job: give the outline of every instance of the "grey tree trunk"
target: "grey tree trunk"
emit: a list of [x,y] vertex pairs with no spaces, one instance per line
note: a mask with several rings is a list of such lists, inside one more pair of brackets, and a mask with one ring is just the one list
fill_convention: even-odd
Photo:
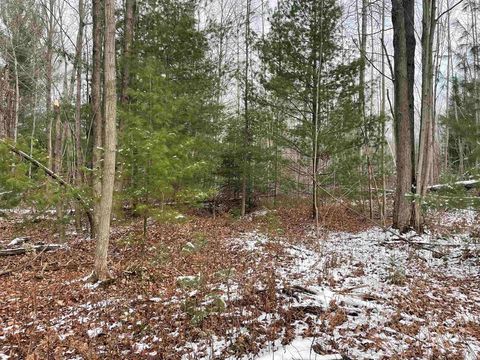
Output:
[[115,50],[115,0],[105,0],[104,7],[105,30],[104,43],[104,115],[105,119],[104,156],[102,178],[102,187],[100,203],[100,213],[95,255],[93,280],[104,281],[110,279],[107,260],[113,194],[115,175],[116,141],[116,73]]
[[373,204],[371,180],[371,175],[370,158],[368,146],[368,140],[369,136],[368,131],[366,111],[366,86],[365,77],[367,56],[366,58],[367,44],[367,24],[368,0],[362,0],[361,21],[360,46],[360,60],[359,99],[363,124],[363,142],[364,144],[362,153],[366,156],[367,164],[368,187],[369,201],[369,215],[371,220],[373,217]]
[[[84,31],[84,4],[83,0],[79,0],[78,3],[79,25],[76,42],[75,66],[76,74],[76,88],[75,111],[75,123],[74,152],[75,156],[74,157],[75,163],[73,169],[74,182],[77,187],[81,186],[83,179],[82,171],[83,163],[83,156],[81,142],[81,137],[82,133],[81,128],[81,101],[83,56],[82,58]],[[81,230],[81,213],[78,204],[75,207],[75,223],[77,231]]]
[[412,0],[392,0],[392,20],[394,31],[394,55],[395,59],[394,70],[394,90],[395,94],[394,115],[396,153],[396,176],[397,182],[393,215],[393,226],[403,232],[409,228],[411,220],[411,202],[406,195],[412,191],[413,169],[412,153],[414,144],[412,135],[413,129],[413,83],[414,63],[411,61],[415,50],[415,38],[410,36],[413,32],[413,22],[409,20],[414,18],[414,5]]
[[249,107],[248,109],[249,101],[249,72],[250,50],[250,12],[251,0],[247,0],[246,7],[245,37],[245,62],[244,85],[245,86],[244,93],[244,146],[245,144],[244,152],[245,152],[244,156],[242,178],[242,182],[241,215],[243,216],[246,214],[247,198],[249,196],[248,185],[250,174],[250,140],[251,136]]
[[128,98],[127,92],[129,83],[130,75],[130,68],[131,48],[133,40],[133,36],[135,20],[134,14],[135,16],[136,0],[126,0],[125,7],[125,23],[124,32],[123,55],[123,67],[121,85],[121,89],[120,100],[123,105],[127,102]]
[[46,17],[48,20],[47,39],[46,41],[47,45],[45,61],[46,71],[46,94],[45,92],[46,100],[46,108],[48,119],[49,119],[48,128],[47,153],[48,151],[48,168],[52,168],[53,162],[53,143],[52,139],[53,133],[53,117],[51,113],[52,82],[53,72],[53,47],[54,23],[54,8],[55,0],[49,0],[48,9],[46,12]]
[[415,216],[415,226],[418,231],[421,231],[423,227],[423,221],[421,212],[422,200],[426,194],[432,169],[433,155],[433,120],[434,112],[433,105],[434,87],[433,83],[434,77],[433,50],[433,43],[435,31],[436,18],[436,7],[435,0],[423,0],[422,35],[422,78],[421,101],[421,124],[419,140],[419,153],[417,167],[416,185]]
[[385,50],[383,45],[385,41],[385,2],[382,2],[382,19],[381,42],[382,43],[381,50],[381,69],[382,73],[381,82],[381,102],[380,106],[381,124],[381,162],[382,184],[382,212],[381,210],[382,223],[385,227],[386,223],[386,185],[385,162],[385,133],[386,113],[385,109],[386,95],[385,72]]
[[[53,167],[52,169],[54,173],[61,177],[62,175],[62,155],[63,141],[62,130],[63,130],[61,118],[60,105],[57,100],[54,105],[55,119],[54,135],[55,135],[53,146]],[[59,199],[56,205],[56,214],[58,225],[58,231],[60,239],[63,242],[65,239],[65,228],[63,222],[64,212],[62,199]]]
[[[32,125],[30,143],[30,151],[29,155],[33,157],[33,151],[34,143],[36,128],[37,117],[38,89],[38,73],[36,57],[37,56],[36,49],[34,49],[33,71],[34,89],[34,100],[33,104]],[[29,169],[28,173],[30,179],[32,176],[32,163],[29,164]],[[1,96],[0,99],[1,102]]]
[[92,155],[92,168],[93,170],[92,183],[94,202],[94,224],[92,237],[96,237],[98,231],[98,227],[100,216],[100,201],[102,185],[101,184],[102,161],[103,135],[103,120],[101,107],[102,103],[101,84],[102,51],[103,29],[101,0],[92,0],[92,12],[93,28],[92,32],[93,40],[92,58],[91,100],[93,128]]
[[[450,16],[450,10],[447,14],[447,75],[446,73],[447,79],[446,90],[446,94],[447,104],[450,100],[450,82],[451,72],[450,72],[452,64],[451,47],[451,30],[450,23],[451,25]],[[444,171],[448,170],[449,164],[449,126],[446,127],[445,142],[444,167]],[[450,6],[449,0],[447,0],[446,6],[448,10]]]
[[[478,25],[478,11],[479,7],[478,2],[470,1],[471,16],[472,26],[472,35],[473,71],[474,97],[474,110],[475,122],[477,130],[477,146],[480,146],[480,93],[479,78],[480,62],[479,58]],[[477,157],[476,162],[476,167],[480,166],[480,157]]]
[[81,100],[82,78],[82,57],[83,43],[84,21],[84,4],[83,0],[78,0],[79,25],[76,42],[75,64],[76,76],[76,91],[75,114],[75,167],[74,171],[75,183],[77,186],[81,184],[81,168],[83,165],[81,146]]
[[8,129],[7,122],[8,121],[7,114],[7,98],[8,76],[7,78],[8,72],[8,68],[0,69],[0,139],[3,139],[7,137],[7,127]]

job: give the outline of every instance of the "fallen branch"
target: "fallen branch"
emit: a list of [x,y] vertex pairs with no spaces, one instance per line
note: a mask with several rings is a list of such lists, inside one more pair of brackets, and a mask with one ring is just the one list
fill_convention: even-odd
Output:
[[61,185],[66,188],[70,190],[74,196],[83,208],[87,216],[89,223],[91,232],[93,229],[93,215],[88,201],[85,200],[76,188],[66,181],[59,175],[47,167],[31,156],[9,143],[4,140],[0,140],[0,142],[4,144],[14,153],[18,155],[32,164],[42,170],[50,177],[56,181]]
[[0,256],[11,256],[24,254],[31,251],[42,252],[56,250],[62,247],[64,245],[56,244],[48,244],[46,245],[35,245],[30,247],[26,247],[7,249],[0,250]]
[[[393,235],[399,240],[413,247],[422,249],[430,251],[440,257],[446,256],[444,254],[439,252],[433,249],[420,245],[416,244],[412,239],[402,235],[396,232],[392,229],[385,226],[368,217],[352,208],[340,202],[340,204],[346,208],[359,216],[363,217],[367,221],[381,228],[385,232],[387,232]],[[334,199],[339,200],[338,198],[327,190],[319,186],[319,188],[326,192],[330,196]],[[388,243],[389,242],[379,242],[378,245],[384,245]],[[413,235],[416,236],[418,235]]]
[[40,255],[44,253],[46,248],[43,248],[45,249],[39,251],[32,259],[17,267],[13,269],[8,269],[0,273],[0,277],[9,275],[17,271],[20,271],[24,269],[29,264],[34,262]]
[[398,242],[403,243],[405,243],[417,249],[430,251],[431,252],[439,257],[443,257],[447,254],[445,254],[434,249],[435,245],[435,244],[423,242],[414,241],[410,238],[400,237],[397,233],[397,238],[392,238],[386,241],[384,241],[377,244],[383,246]]
[[468,190],[476,187],[480,186],[480,180],[467,180],[463,181],[460,181],[448,184],[440,184],[432,185],[427,188],[430,191],[435,191],[443,189],[451,189],[455,187],[463,187]]

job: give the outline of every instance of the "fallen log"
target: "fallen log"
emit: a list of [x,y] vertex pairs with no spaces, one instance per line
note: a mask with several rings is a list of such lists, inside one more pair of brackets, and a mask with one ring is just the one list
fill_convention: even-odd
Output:
[[452,189],[456,187],[459,188],[459,187],[463,187],[467,190],[478,187],[480,186],[480,180],[476,180],[472,179],[473,180],[468,180],[460,181],[449,184],[440,184],[432,185],[428,187],[428,191],[437,191],[443,189]]
[[12,247],[17,246],[17,247],[22,244],[29,241],[30,239],[29,237],[25,236],[21,237],[14,238],[9,244],[8,242],[7,247]]
[[48,244],[44,245],[32,245],[34,246],[16,248],[6,249],[0,250],[0,256],[11,256],[24,254],[26,253],[35,251],[36,252],[44,252],[49,251],[56,250],[63,247],[63,245],[59,244]]

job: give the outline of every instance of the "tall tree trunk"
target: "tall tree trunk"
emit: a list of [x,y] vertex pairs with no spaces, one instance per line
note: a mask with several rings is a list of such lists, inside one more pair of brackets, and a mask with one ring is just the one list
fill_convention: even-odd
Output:
[[14,99],[14,112],[13,117],[12,138],[15,144],[17,142],[18,132],[19,115],[20,99],[19,76],[19,70],[17,54],[12,40],[12,52],[14,64],[14,77],[15,82]]
[[[462,135],[457,137],[457,142],[459,161],[459,166],[458,170],[460,179],[463,179],[464,173],[464,158],[463,143],[463,139]],[[453,89],[453,102],[455,122],[458,124],[460,120],[459,118],[458,103],[460,97],[458,85],[454,84]],[[466,80],[466,69],[464,69],[465,73],[464,77]],[[453,72],[451,77],[456,78]]]
[[249,196],[248,185],[250,174],[250,145],[251,140],[250,117],[248,105],[249,105],[249,72],[250,50],[250,10],[251,0],[247,0],[246,7],[245,37],[245,62],[244,85],[245,86],[244,93],[244,147],[244,156],[242,176],[242,192],[241,213],[242,217],[246,214],[247,198]]
[[130,75],[131,47],[133,42],[133,37],[135,20],[135,16],[136,0],[126,0],[125,7],[124,41],[123,46],[123,67],[120,92],[120,101],[122,104],[126,104],[128,100],[127,90],[128,90]]
[[385,42],[385,2],[382,2],[382,19],[381,42],[382,43],[381,50],[381,69],[382,73],[381,82],[381,104],[380,108],[381,120],[381,162],[382,184],[382,209],[381,213],[382,219],[382,223],[385,227],[386,223],[386,185],[385,162],[385,140],[386,142],[385,133],[386,113],[385,109],[386,95],[385,72],[385,50],[383,45]]
[[[61,177],[62,175],[62,153],[63,143],[61,115],[60,103],[56,100],[54,104],[55,120],[55,126],[54,128],[55,140],[53,144],[53,172]],[[63,207],[65,207],[61,198],[57,201],[56,208],[56,213],[58,225],[58,231],[60,239],[63,242],[65,239],[64,214]]]
[[47,132],[48,131],[47,147],[48,157],[48,168],[52,168],[53,162],[53,143],[52,139],[53,131],[53,117],[51,113],[51,107],[53,72],[53,46],[54,24],[54,8],[55,0],[49,0],[48,9],[46,13],[46,17],[48,20],[48,27],[46,35],[47,39],[46,41],[47,45],[45,61],[46,71],[46,90],[45,94],[46,98],[46,110],[48,119],[49,119]]
[[0,74],[0,139],[7,138],[12,139],[13,137],[12,125],[14,116],[15,108],[15,102],[14,98],[15,94],[15,90],[11,88],[11,83],[10,72],[7,64],[2,70]]
[[[30,152],[29,154],[32,158],[33,152],[34,143],[36,128],[37,117],[38,89],[38,77],[37,60],[36,62],[37,56],[36,52],[34,53],[33,68],[34,93],[33,113],[32,118],[32,125],[30,143]],[[28,174],[30,179],[32,176],[32,163],[29,163],[29,169]],[[1,102],[1,96],[0,99]]]
[[415,150],[415,106],[414,95],[415,73],[415,50],[416,46],[415,33],[415,0],[403,0],[405,11],[405,15],[404,19],[405,23],[407,59],[408,94],[410,131],[410,143],[411,171],[412,185],[415,185],[416,181],[415,176],[416,175],[415,168],[416,159]]
[[433,49],[433,43],[435,31],[436,15],[436,7],[435,0],[423,0],[422,37],[422,78],[421,101],[421,123],[419,145],[419,153],[417,166],[415,212],[415,226],[418,231],[421,231],[423,227],[423,221],[421,212],[422,200],[426,193],[432,168],[433,142],[433,82],[434,78]]
[[[74,182],[77,187],[81,186],[82,182],[82,176],[83,156],[81,142],[81,102],[82,80],[82,67],[83,60],[82,56],[83,44],[84,20],[84,4],[83,0],[78,0],[79,25],[76,42],[75,66],[76,74],[76,90],[75,113],[75,157],[75,165],[73,170]],[[81,215],[80,208],[76,205],[75,220],[77,230],[81,230]]]
[[[313,214],[315,222],[315,229],[318,236],[319,224],[318,188],[319,147],[320,115],[321,100],[320,93],[322,80],[323,58],[323,40],[321,37],[318,45],[316,39],[312,39],[313,46],[312,53],[312,72],[313,76],[312,80],[313,86],[313,102],[312,106],[313,124],[312,122],[313,135],[312,139],[313,147],[312,182],[313,210]],[[319,12],[315,6],[315,16],[314,27],[318,27],[321,34],[323,30],[323,16],[324,4],[323,0],[320,3],[320,10]],[[315,33],[316,29],[312,29],[312,33]]]
[[112,204],[115,174],[116,140],[116,75],[115,52],[115,0],[105,0],[104,7],[105,30],[104,45],[104,109],[105,125],[104,148],[104,155],[102,179],[102,187],[100,205],[100,215],[94,266],[93,280],[105,281],[110,277],[107,260]]
[[[472,25],[472,41],[473,63],[473,81],[474,87],[473,91],[474,97],[474,109],[475,123],[477,131],[477,139],[476,143],[480,148],[480,89],[479,82],[480,80],[479,76],[480,66],[479,53],[480,53],[478,37],[478,10],[479,6],[477,2],[470,0],[470,9]],[[480,165],[480,156],[477,156],[475,164],[478,168]]]
[[76,42],[75,66],[76,74],[76,91],[75,114],[75,169],[74,173],[76,186],[80,185],[81,181],[82,154],[81,147],[81,100],[82,78],[82,57],[83,43],[84,21],[84,5],[83,0],[78,0],[79,25]]
[[413,119],[411,119],[413,106],[412,100],[413,92],[413,77],[414,63],[410,62],[415,49],[415,39],[410,36],[413,31],[413,0],[392,0],[392,20],[394,31],[394,55],[395,59],[394,70],[394,80],[395,100],[394,111],[395,137],[397,157],[396,162],[396,174],[397,182],[393,218],[393,226],[403,232],[409,228],[411,219],[411,203],[407,196],[412,190],[413,171],[412,150],[414,144],[412,140],[413,123]]
[[[124,30],[121,78],[120,91],[120,102],[123,107],[128,104],[128,94],[127,94],[130,81],[130,75],[131,51],[134,35],[135,18],[136,4],[136,0],[126,0],[125,5]],[[117,172],[121,175],[117,177],[117,181],[115,185],[117,191],[122,191],[123,185],[123,175],[124,169],[123,162],[119,162]],[[120,137],[124,134],[124,119],[120,116],[119,123],[119,131]]]
[[93,28],[92,33],[93,41],[92,58],[91,100],[93,128],[92,155],[92,183],[94,202],[94,224],[92,237],[96,236],[98,232],[98,226],[100,218],[100,202],[102,186],[101,178],[102,164],[101,166],[103,142],[103,122],[101,106],[102,105],[101,82],[102,52],[103,26],[101,0],[92,0],[92,12]]
[[[451,74],[450,72],[452,64],[451,49],[451,43],[450,10],[447,14],[447,72],[446,77],[447,75],[446,94],[447,108],[450,101],[450,92]],[[446,133],[445,134],[445,143],[444,166],[444,171],[447,171],[449,164],[448,165],[449,159],[449,128],[447,125],[445,128]],[[448,10],[450,6],[449,0],[447,0],[446,6]]]
[[365,78],[366,74],[367,36],[367,22],[368,0],[362,0],[361,21],[360,46],[360,61],[359,98],[361,113],[363,124],[363,149],[362,153],[366,156],[367,166],[368,187],[369,201],[369,215],[372,220],[373,217],[372,191],[371,186],[370,158],[368,146],[369,138],[366,111],[366,85]]
[[7,94],[8,80],[7,76],[8,72],[8,68],[6,67],[0,69],[0,139],[3,139],[7,137],[7,98]]

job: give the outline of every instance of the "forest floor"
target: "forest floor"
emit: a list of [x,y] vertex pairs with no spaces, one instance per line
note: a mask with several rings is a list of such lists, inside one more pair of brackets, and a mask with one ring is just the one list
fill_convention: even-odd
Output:
[[[400,237],[393,232],[386,232],[341,206],[321,207],[321,229],[316,233],[308,221],[308,206],[281,207],[277,210],[259,210],[240,220],[226,215],[215,218],[189,213],[177,224],[149,223],[147,240],[143,241],[141,220],[115,221],[109,255],[114,282],[99,286],[86,281],[93,266],[94,242],[70,231],[66,245],[59,250],[0,257],[0,359],[379,359],[477,359],[480,353],[480,223],[475,211],[437,212],[428,214],[428,232],[421,237],[413,233]],[[28,243],[57,243],[52,219],[23,220],[26,214],[8,213],[0,221],[0,244],[6,247],[15,237],[29,236]]]

